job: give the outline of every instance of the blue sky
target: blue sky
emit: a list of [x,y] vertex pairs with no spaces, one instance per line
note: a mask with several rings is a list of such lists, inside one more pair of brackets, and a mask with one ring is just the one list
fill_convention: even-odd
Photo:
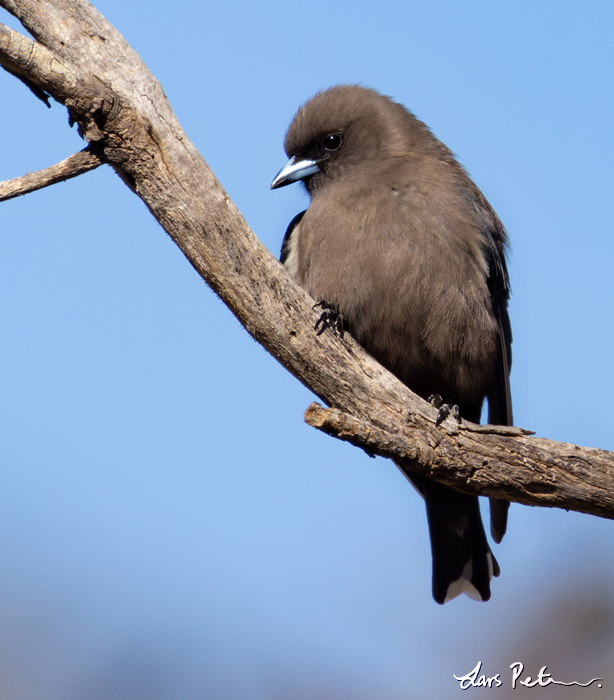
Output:
[[[0,628],[0,689],[4,698],[268,698],[446,699],[462,693],[453,678],[483,661],[486,675],[500,673],[508,686],[509,664],[521,659],[532,676],[544,665],[563,681],[613,675],[614,525],[609,521],[562,511],[512,506],[508,536],[495,550],[503,572],[485,606],[463,598],[439,608],[430,597],[430,553],[423,504],[391,463],[372,459],[305,426],[301,415],[313,397],[249,337],[194,271],[142,204],[108,167],[0,206]],[[516,424],[557,440],[614,450],[611,401],[614,390],[612,163],[613,6],[606,2],[278,2],[174,3],[104,0],[95,5],[135,48],[161,83],[184,128],[263,243],[277,255],[286,224],[308,201],[298,186],[270,192],[269,183],[284,162],[283,135],[297,107],[319,89],[341,82],[358,82],[376,88],[412,109],[460,158],[508,228],[511,240],[513,352],[512,386]],[[17,80],[1,72],[0,180],[51,165],[84,146],[59,104],[48,110]],[[567,609],[595,602],[605,625],[578,650],[573,641],[580,626],[557,627]],[[0,20],[17,29],[19,24],[3,11]]]

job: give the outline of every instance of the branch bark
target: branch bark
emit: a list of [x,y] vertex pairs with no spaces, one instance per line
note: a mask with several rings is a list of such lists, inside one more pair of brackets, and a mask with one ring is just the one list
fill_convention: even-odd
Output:
[[614,453],[528,437],[522,431],[455,424],[449,420],[435,428],[436,411],[410,391],[346,335],[342,340],[330,332],[315,336],[313,302],[260,243],[178,123],[158,82],[123,38],[86,0],[0,0],[0,5],[16,16],[34,37],[34,41],[0,24],[0,64],[65,105],[83,136],[138,195],[202,277],[234,313],[247,331],[321,400],[336,410],[309,409],[306,418],[310,424],[374,453],[393,458],[404,471],[416,471],[467,492],[494,496],[532,505],[555,506],[614,518]]
[[34,172],[6,181],[0,182],[0,201],[11,199],[75,177],[98,167],[104,162],[89,146],[84,149],[70,156],[59,163],[39,171]]
[[526,437],[521,429],[503,429],[498,435],[495,426],[477,426],[470,424],[460,428],[451,423],[447,432],[436,442],[424,441],[422,432],[414,431],[408,436],[383,429],[345,414],[336,409],[325,409],[314,403],[306,410],[305,419],[308,424],[327,433],[364,449],[370,454],[391,457],[405,471],[437,476],[440,481],[461,490],[506,497],[513,492],[516,501],[530,505],[559,507],[611,518],[614,508],[614,495],[611,486],[614,475],[612,453],[539,438]]

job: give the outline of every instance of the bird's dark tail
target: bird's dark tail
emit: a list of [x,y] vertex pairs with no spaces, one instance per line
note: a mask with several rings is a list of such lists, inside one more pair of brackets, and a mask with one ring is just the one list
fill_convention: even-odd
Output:
[[476,600],[487,601],[490,597],[490,582],[493,576],[498,576],[500,572],[498,564],[488,545],[479,509],[478,497],[458,492],[440,484],[412,474],[411,480],[423,496],[426,504],[431,543],[433,567],[433,596],[436,602],[442,604],[463,593]]

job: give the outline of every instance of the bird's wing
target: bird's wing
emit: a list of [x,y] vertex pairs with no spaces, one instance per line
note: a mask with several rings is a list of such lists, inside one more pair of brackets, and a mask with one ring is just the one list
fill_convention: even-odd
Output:
[[493,312],[499,328],[500,350],[495,382],[488,395],[489,413],[489,423],[496,425],[513,425],[513,416],[509,378],[512,356],[511,352],[512,334],[508,311],[508,304],[510,293],[510,286],[505,255],[507,235],[502,224],[484,197],[478,192],[474,193],[474,204],[479,215],[480,231],[484,241],[483,248],[488,269],[488,284]]
[[[499,356],[493,385],[488,393],[488,420],[491,425],[513,425],[513,417],[509,377],[511,366],[511,352],[512,334],[508,311],[508,303],[510,292],[510,287],[505,255],[507,235],[502,224],[484,197],[478,191],[474,203],[479,214],[481,224],[480,228],[484,241],[484,249],[488,270],[488,283],[493,311],[499,327]],[[497,543],[501,541],[506,531],[509,505],[507,501],[490,497],[490,507],[491,535]]]
[[298,225],[302,219],[306,211],[306,209],[295,216],[291,221],[287,229],[283,239],[280,255],[280,262],[285,266],[292,249],[292,235]]

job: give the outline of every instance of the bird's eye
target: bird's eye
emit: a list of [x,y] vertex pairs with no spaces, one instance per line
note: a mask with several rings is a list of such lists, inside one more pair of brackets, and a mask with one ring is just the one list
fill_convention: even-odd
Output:
[[342,136],[339,134],[330,134],[325,136],[323,140],[323,146],[325,150],[330,151],[336,151],[342,146],[343,142]]

